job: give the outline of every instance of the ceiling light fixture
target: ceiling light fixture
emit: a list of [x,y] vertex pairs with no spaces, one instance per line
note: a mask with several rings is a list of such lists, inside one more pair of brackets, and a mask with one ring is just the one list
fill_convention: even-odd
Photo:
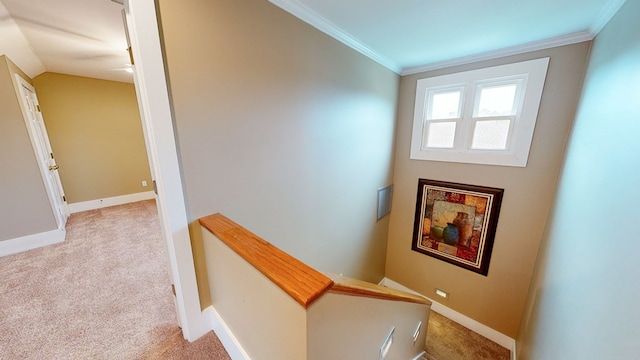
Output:
[[131,64],[125,64],[125,67],[121,68],[120,70],[124,71],[128,73],[133,73],[133,69]]

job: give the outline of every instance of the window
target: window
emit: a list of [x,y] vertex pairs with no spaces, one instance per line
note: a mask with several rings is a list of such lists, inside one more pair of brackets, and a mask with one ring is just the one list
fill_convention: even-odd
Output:
[[444,161],[525,167],[526,165],[547,70],[549,58],[534,60],[418,80],[411,147],[411,159]]

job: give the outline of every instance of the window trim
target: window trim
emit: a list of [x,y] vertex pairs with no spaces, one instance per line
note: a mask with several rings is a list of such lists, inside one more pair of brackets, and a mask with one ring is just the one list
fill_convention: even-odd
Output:
[[[549,57],[537,59],[422,79],[417,80],[416,95],[411,144],[410,158],[416,160],[428,160],[521,167],[526,167],[545,81],[549,61]],[[495,118],[506,118],[511,116],[487,117],[473,117],[477,100],[478,86],[502,82],[508,82],[515,79],[522,82],[522,89],[517,90],[525,94],[516,94],[516,98],[522,97],[510,127],[506,150],[471,149],[474,128],[477,121]],[[427,120],[430,92],[438,92],[457,88],[466,87],[461,96],[461,118],[450,119],[456,122],[456,136],[454,140],[454,148],[427,148],[423,146],[427,138],[426,130],[429,122],[434,120]],[[439,119],[435,121],[442,121],[447,119]]]

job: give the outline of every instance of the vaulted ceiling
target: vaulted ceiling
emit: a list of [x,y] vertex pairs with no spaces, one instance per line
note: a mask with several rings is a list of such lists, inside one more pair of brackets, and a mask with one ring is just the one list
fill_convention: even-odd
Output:
[[132,82],[132,74],[123,71],[130,63],[121,11],[123,6],[109,0],[0,0],[0,54],[6,54],[28,75],[32,77],[46,71],[125,82]]
[[[398,73],[407,74],[452,65],[592,39],[626,0],[366,0],[269,0],[269,1]],[[111,0],[0,0],[0,54],[6,54],[31,77],[47,71],[119,81],[131,82],[131,75],[123,70],[129,62],[120,4]]]

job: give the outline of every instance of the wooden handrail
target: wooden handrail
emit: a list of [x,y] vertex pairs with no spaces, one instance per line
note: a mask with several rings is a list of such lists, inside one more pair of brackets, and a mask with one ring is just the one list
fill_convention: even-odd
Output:
[[431,305],[430,301],[425,298],[397,290],[339,275],[329,274],[324,274],[312,268],[219,213],[200,218],[199,223],[289,295],[305,309],[326,292],[388,300]]
[[312,268],[237,224],[223,215],[218,213],[199,219],[199,223],[217,237],[259,271],[289,295],[305,309],[330,288],[333,282],[330,278]]
[[432,305],[431,301],[425,298],[405,292],[378,285],[344,276],[342,275],[326,274],[332,279],[334,283],[329,290],[329,292],[355,296],[360,296],[386,300],[409,302],[414,303],[428,305]]

